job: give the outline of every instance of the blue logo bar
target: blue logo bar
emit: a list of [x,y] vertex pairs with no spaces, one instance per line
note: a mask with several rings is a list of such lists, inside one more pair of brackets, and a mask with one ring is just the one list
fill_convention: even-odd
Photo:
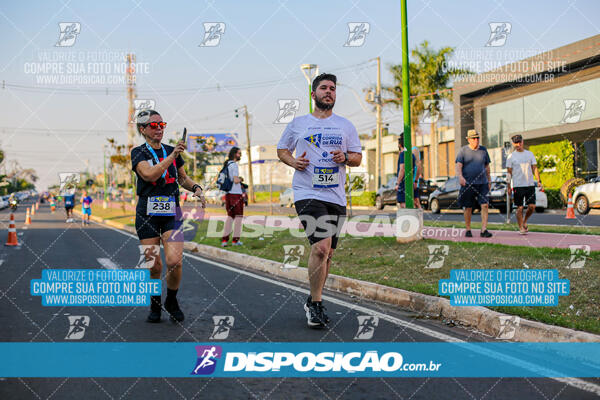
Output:
[[600,343],[428,343],[389,343],[369,342],[353,343],[233,343],[221,342],[217,344],[205,343],[28,343],[0,343],[0,351],[3,355],[3,361],[0,365],[0,376],[5,377],[264,377],[530,377],[600,377]]

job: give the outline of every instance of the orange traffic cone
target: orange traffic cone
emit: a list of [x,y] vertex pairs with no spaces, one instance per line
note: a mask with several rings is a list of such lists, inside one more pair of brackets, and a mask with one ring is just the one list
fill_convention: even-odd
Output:
[[4,244],[7,246],[18,246],[18,242],[16,228],[14,220],[14,213],[11,212],[10,217],[10,222],[8,230],[8,238],[6,243]]
[[32,203],[31,210],[31,216],[35,215],[35,207]]
[[51,212],[53,213],[55,211],[56,207],[54,203],[51,203]]
[[36,210],[39,210],[39,202],[36,202],[35,207]]
[[31,224],[31,220],[29,210],[28,208],[26,211],[26,216],[25,225],[29,225]]
[[576,219],[574,211],[572,198],[572,194],[569,194],[568,201],[567,210],[566,219]]

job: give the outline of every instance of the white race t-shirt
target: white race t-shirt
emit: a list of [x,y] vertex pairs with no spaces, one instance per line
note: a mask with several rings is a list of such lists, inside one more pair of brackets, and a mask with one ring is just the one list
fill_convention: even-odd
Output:
[[[232,181],[235,176],[239,176],[239,170],[237,162],[230,161],[228,165],[228,169],[229,177]],[[234,182],[230,191],[226,193],[233,194],[243,194],[242,190],[241,183],[236,183]]]
[[537,164],[534,154],[530,151],[524,150],[521,152],[515,150],[507,157],[506,164],[506,168],[512,168],[512,181],[513,187],[523,187],[534,186],[534,179],[531,166]]
[[301,171],[295,170],[293,180],[294,200],[313,199],[334,203],[346,207],[346,198],[344,189],[346,169],[346,165],[333,162],[331,151],[337,150],[361,153],[361,146],[357,131],[353,124],[348,120],[335,114],[325,119],[319,119],[310,114],[296,118],[288,124],[278,144],[277,149],[287,149],[299,156],[306,152],[305,158],[309,159],[309,164],[305,170]]

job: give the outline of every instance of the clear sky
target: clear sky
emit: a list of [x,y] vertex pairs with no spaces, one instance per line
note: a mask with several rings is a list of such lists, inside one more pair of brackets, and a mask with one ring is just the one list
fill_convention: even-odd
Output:
[[[299,68],[302,63],[318,64],[321,72],[331,71],[337,74],[340,84],[335,112],[350,119],[362,134],[375,128],[375,117],[363,110],[351,88],[364,100],[363,89],[375,84],[376,65],[367,61],[378,56],[382,58],[383,84],[392,83],[387,68],[401,61],[400,6],[399,1],[179,1],[66,1],[4,2],[0,7],[0,79],[6,84],[0,90],[0,145],[9,160],[18,160],[22,167],[35,169],[40,177],[39,189],[57,183],[59,172],[102,169],[102,145],[111,137],[126,144],[127,101],[124,84],[108,82],[123,79],[121,54],[135,53],[140,68],[137,75],[138,98],[154,100],[157,108],[168,123],[167,132],[171,137],[185,125],[189,132],[237,132],[245,144],[244,119],[234,117],[234,109],[247,103],[252,115],[251,135],[253,144],[276,144],[284,125],[273,123],[278,115],[278,99],[299,99],[301,113],[307,113],[307,84]],[[499,65],[586,38],[600,33],[600,2],[596,0],[541,1],[409,0],[409,43],[411,48],[427,39],[433,47],[451,46],[456,48],[455,61],[484,71],[489,64],[481,63],[482,57]],[[490,22],[508,22],[512,28],[503,47],[484,47],[490,36]],[[362,46],[344,46],[349,36],[348,23],[366,22],[370,28]],[[56,47],[60,32],[59,23],[80,23],[80,30],[72,46]],[[204,23],[225,23],[225,31],[217,46],[200,46],[205,35]],[[401,111],[391,108],[383,114],[392,131],[401,131]],[[85,82],[71,84],[61,82],[69,75]],[[451,109],[444,116],[452,121]]]

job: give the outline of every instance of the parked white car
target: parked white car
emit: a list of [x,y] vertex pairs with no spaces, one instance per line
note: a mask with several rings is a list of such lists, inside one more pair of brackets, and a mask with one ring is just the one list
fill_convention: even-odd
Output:
[[600,208],[600,177],[596,177],[589,182],[575,188],[573,196],[574,207],[579,214],[587,214],[591,208]]

